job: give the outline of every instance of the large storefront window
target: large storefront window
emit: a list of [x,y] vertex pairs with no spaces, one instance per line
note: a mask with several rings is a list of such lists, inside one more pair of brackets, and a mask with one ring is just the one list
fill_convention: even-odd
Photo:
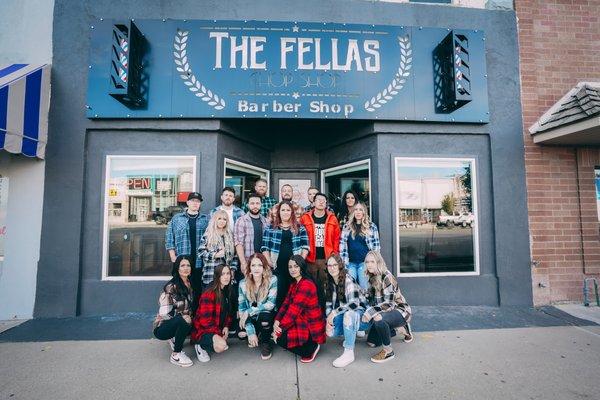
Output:
[[240,207],[245,203],[249,194],[254,191],[254,185],[256,180],[260,178],[265,179],[269,182],[269,171],[255,166],[232,160],[226,158],[224,161],[224,169],[225,173],[224,178],[224,186],[235,188],[236,193],[235,204]]
[[145,279],[170,276],[171,263],[165,248],[164,242],[166,226],[174,214],[181,211],[185,205],[188,193],[195,190],[195,156],[108,156],[106,166],[104,265],[103,279]]
[[370,195],[370,160],[363,160],[354,163],[346,164],[323,170],[321,173],[321,187],[323,192],[328,194],[330,207],[331,205],[337,213],[341,203],[343,194],[350,189],[358,195],[358,199],[365,204],[371,210]]
[[479,273],[478,262],[475,163],[470,159],[445,159],[395,158],[395,186],[396,190],[395,203],[397,239],[397,256],[400,274],[408,274],[417,276],[444,275],[474,275]]

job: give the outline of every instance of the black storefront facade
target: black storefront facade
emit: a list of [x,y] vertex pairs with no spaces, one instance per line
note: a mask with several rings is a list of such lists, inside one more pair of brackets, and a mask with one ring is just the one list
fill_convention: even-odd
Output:
[[[186,192],[198,189],[205,199],[201,210],[206,213],[217,204],[221,188],[227,184],[243,190],[256,175],[268,178],[272,195],[276,197],[280,185],[290,180],[299,192],[309,183],[327,191],[333,201],[348,187],[360,191],[379,227],[384,258],[397,276],[408,300],[414,305],[530,305],[532,301],[521,116],[516,19],[514,12],[422,5],[359,1],[304,2],[301,7],[294,2],[182,2],[167,9],[162,2],[129,3],[116,6],[110,2],[85,2],[75,5],[56,0],[50,130],[55,133],[48,147],[42,238],[35,311],[36,317],[152,312],[168,266],[164,262],[163,221]],[[302,33],[302,28],[323,24],[331,36],[346,23],[372,34],[380,27],[381,35],[400,29],[413,39],[414,61],[404,45],[397,56],[409,73],[405,84],[435,79],[417,63],[421,31],[463,34],[486,43],[471,46],[470,58],[484,58],[484,91],[473,91],[470,103],[484,105],[470,114],[468,104],[424,118],[418,100],[405,118],[367,109],[377,103],[384,110],[386,95],[391,103],[411,89],[411,97],[435,97],[417,85],[400,89],[397,80],[387,94],[381,92],[386,86],[372,88],[368,80],[352,93],[375,92],[354,105],[354,115],[346,115],[342,100],[338,116],[330,112],[307,116],[289,106],[289,115],[272,115],[276,107],[270,98],[267,114],[253,114],[248,105],[232,100],[231,88],[205,101],[189,88],[197,87],[174,74],[163,93],[151,92],[142,107],[105,90],[95,66],[102,65],[102,54],[95,51],[100,31],[125,23],[128,33],[136,29],[147,39],[147,51],[160,52],[161,47],[149,33],[165,19],[165,24],[176,24],[167,53],[179,52],[169,60],[171,69],[185,68],[184,56],[192,57],[192,40],[210,20],[218,27],[247,23],[257,29],[256,20],[273,29],[289,29],[289,38]],[[347,66],[376,69],[384,66],[387,52],[382,40],[381,48],[359,42],[359,53],[349,55]],[[248,38],[248,68],[269,58],[267,42],[254,41],[255,59],[251,60],[252,44]],[[220,114],[221,100],[237,105],[234,114]],[[182,55],[183,27],[190,26],[188,53]],[[156,103],[170,103],[165,114],[149,115]],[[165,77],[157,73],[149,73],[150,87]],[[289,40],[291,61],[300,43]],[[224,64],[231,62],[222,36]],[[197,90],[207,96],[209,86],[205,80]],[[194,78],[201,81],[197,57]],[[212,102],[213,113],[201,110]],[[290,90],[288,103],[294,104],[294,92]],[[314,50],[314,39],[305,48]],[[216,67],[216,58],[206,62]],[[348,54],[344,49],[340,66]],[[323,57],[321,66],[331,60]]]

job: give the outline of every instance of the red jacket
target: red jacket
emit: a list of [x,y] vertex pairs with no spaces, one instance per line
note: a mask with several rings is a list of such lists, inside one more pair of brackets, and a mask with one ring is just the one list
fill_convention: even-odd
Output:
[[301,345],[308,341],[309,337],[317,343],[325,343],[325,320],[321,309],[318,303],[317,293],[315,284],[309,279],[302,278],[298,283],[294,280],[289,289],[287,295],[275,318],[280,322],[280,326],[283,331],[287,331],[288,347],[296,347]]
[[194,328],[191,337],[192,343],[198,343],[204,334],[214,334],[221,335],[224,327],[228,327],[231,323],[232,316],[228,313],[225,319],[224,324],[220,324],[221,302],[217,302],[215,291],[207,290],[200,297],[198,309],[193,322]]
[[[339,253],[339,245],[341,233],[338,221],[334,214],[330,211],[326,211],[325,234],[325,244],[324,248],[325,252],[325,259],[333,253]],[[314,209],[303,215],[300,219],[300,221],[306,229],[309,241],[309,252],[306,258],[307,262],[315,263],[316,258],[315,233],[315,229],[313,217]]]

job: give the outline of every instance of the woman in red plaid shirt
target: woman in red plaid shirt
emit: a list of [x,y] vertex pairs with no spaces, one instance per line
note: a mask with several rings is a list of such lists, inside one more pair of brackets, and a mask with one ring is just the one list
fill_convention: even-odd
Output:
[[289,274],[292,279],[287,295],[277,314],[273,327],[273,340],[282,347],[301,356],[301,362],[308,363],[313,361],[325,339],[325,324],[323,312],[319,305],[316,286],[308,273],[305,259],[299,255],[293,255],[290,259],[288,265]]
[[233,304],[230,284],[232,276],[232,272],[229,266],[221,264],[216,267],[214,271],[214,280],[200,297],[199,304],[194,320],[194,330],[191,337],[193,343],[195,343],[195,348],[197,357],[200,362],[206,362],[210,361],[209,350],[217,353],[221,353],[228,349],[227,341],[230,325],[232,320]]

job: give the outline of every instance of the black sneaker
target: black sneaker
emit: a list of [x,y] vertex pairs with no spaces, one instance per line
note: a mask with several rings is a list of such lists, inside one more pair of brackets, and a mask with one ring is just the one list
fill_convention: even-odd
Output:
[[262,360],[267,360],[271,358],[272,356],[272,346],[270,342],[266,343],[263,343],[260,345],[261,357]]

